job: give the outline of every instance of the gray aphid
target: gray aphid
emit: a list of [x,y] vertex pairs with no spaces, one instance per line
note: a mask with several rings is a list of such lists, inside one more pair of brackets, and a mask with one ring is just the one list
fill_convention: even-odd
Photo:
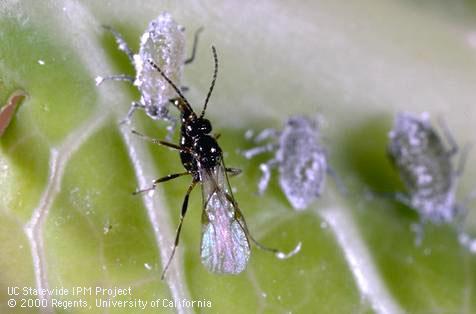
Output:
[[258,186],[260,194],[264,192],[268,185],[271,175],[271,170],[277,167],[279,171],[279,183],[284,193],[293,207],[298,210],[306,209],[313,200],[321,195],[325,185],[326,174],[329,170],[327,163],[326,153],[320,142],[317,124],[317,122],[302,116],[294,116],[287,120],[282,131],[277,131],[273,129],[265,129],[253,139],[256,143],[261,142],[267,139],[273,139],[271,143],[248,150],[243,153],[245,157],[249,159],[258,154],[266,152],[275,152],[275,157],[259,166],[263,174]]
[[141,37],[139,52],[138,54],[134,54],[120,34],[112,28],[108,26],[103,26],[113,34],[120,50],[126,53],[136,69],[136,77],[125,75],[113,75],[104,77],[98,76],[96,79],[96,85],[100,85],[105,80],[129,81],[135,85],[140,92],[141,96],[140,100],[133,102],[125,120],[123,122],[129,123],[134,111],[138,108],[144,109],[147,115],[153,119],[160,119],[170,121],[175,125],[175,118],[169,115],[169,100],[177,97],[176,92],[172,88],[164,79],[146,60],[150,59],[159,66],[163,71],[176,85],[180,86],[184,64],[191,62],[194,58],[196,43],[198,32],[196,33],[194,47],[191,57],[185,61],[185,43],[184,28],[176,23],[172,18],[170,14],[165,12],[161,14],[155,19],[150,22],[148,27]]
[[455,191],[459,174],[453,167],[452,158],[458,151],[457,145],[445,128],[445,132],[449,145],[448,149],[430,123],[428,114],[424,113],[420,118],[408,113],[399,113],[396,117],[393,129],[389,134],[390,142],[388,148],[388,155],[399,172],[401,178],[407,190],[407,195],[397,195],[398,199],[410,207],[418,211],[423,221],[430,221],[435,223],[452,222],[462,210],[462,206],[455,202]]

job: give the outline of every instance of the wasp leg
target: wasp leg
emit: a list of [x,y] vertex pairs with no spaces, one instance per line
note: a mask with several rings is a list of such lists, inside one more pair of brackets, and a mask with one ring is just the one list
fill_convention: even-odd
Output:
[[259,249],[273,253],[277,258],[282,259],[286,259],[291,257],[295,255],[300,251],[302,244],[300,241],[293,250],[289,253],[285,253],[280,250],[275,248],[271,248],[264,245],[257,241],[251,234],[247,226],[246,221],[239,208],[237,203],[234,199],[230,194],[226,193],[227,199],[232,203],[235,210],[235,214],[236,220],[239,224],[242,229],[247,236]]
[[241,174],[242,170],[237,168],[226,168],[226,172],[231,176],[235,176]]
[[98,76],[95,78],[96,86],[97,86],[101,85],[104,81],[108,80],[117,81],[126,81],[131,83],[132,84],[134,83],[135,79],[135,78],[129,75],[121,74],[117,74],[119,75],[112,75],[104,77],[100,76]]
[[119,32],[118,32],[113,28],[109,26],[103,24],[103,28],[112,33],[118,46],[119,50],[123,51],[128,57],[131,62],[134,63],[133,56],[134,55],[132,51],[129,47],[127,43]]
[[180,173],[170,174],[164,177],[154,180],[151,186],[151,187],[133,192],[132,194],[135,195],[142,193],[143,193],[154,190],[158,184],[164,182],[169,181],[182,176],[191,174],[188,172],[184,172]]
[[277,167],[279,165],[279,161],[276,159],[272,159],[268,161],[268,162],[260,164],[260,169],[262,172],[262,176],[258,184],[258,195],[262,195],[266,189],[269,183],[271,177],[271,173],[272,169]]
[[197,46],[200,33],[203,31],[203,27],[201,27],[197,29],[194,35],[194,39],[192,51],[191,56],[187,59],[185,60],[184,64],[188,64],[194,61],[196,53]]
[[176,231],[176,235],[173,248],[169,258],[163,270],[161,277],[162,281],[164,279],[166,271],[167,271],[175,253],[177,247],[179,243],[179,240],[184,218],[186,214],[188,206],[189,196],[192,191],[198,182],[193,180],[189,187],[183,201],[181,212],[180,221],[178,227]]

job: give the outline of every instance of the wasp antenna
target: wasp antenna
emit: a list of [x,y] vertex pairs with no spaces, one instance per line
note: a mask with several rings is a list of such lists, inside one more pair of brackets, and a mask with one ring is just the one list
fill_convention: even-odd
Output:
[[208,102],[210,98],[212,92],[214,88],[217,76],[218,68],[218,59],[215,47],[213,46],[212,45],[212,50],[213,54],[215,69],[214,67],[214,72],[212,82],[205,101],[203,109],[201,113],[200,118],[203,118],[204,115],[207,107]]
[[152,67],[158,71],[161,75],[172,87],[183,101],[191,108],[191,106],[187,99],[185,97],[180,90],[165,74],[160,68],[153,60],[149,58],[147,61]]

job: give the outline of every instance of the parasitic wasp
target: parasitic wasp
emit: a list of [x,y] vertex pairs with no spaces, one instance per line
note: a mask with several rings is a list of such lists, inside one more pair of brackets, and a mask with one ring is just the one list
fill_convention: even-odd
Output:
[[153,143],[171,148],[179,151],[182,164],[186,172],[171,174],[153,181],[152,185],[148,188],[136,191],[134,194],[142,193],[154,190],[158,184],[182,176],[189,175],[193,178],[183,200],[179,222],[172,251],[162,273],[163,278],[172,260],[178,244],[183,223],[188,208],[189,196],[198,183],[202,188],[202,219],[201,260],[203,265],[211,272],[219,274],[240,274],[246,267],[251,253],[250,240],[259,248],[274,253],[279,259],[285,259],[297,253],[301,248],[300,242],[292,252],[286,254],[276,249],[266,247],[254,239],[250,233],[244,218],[233,195],[227,175],[237,175],[241,170],[225,167],[222,150],[217,142],[218,136],[211,135],[212,127],[211,123],[208,119],[204,118],[208,103],[216,82],[218,67],[218,59],[215,47],[212,46],[214,62],[214,69],[213,78],[200,115],[196,114],[188,101],[177,86],[151,58],[147,60],[150,65],[157,70],[164,79],[174,90],[178,97],[170,101],[180,112],[181,119],[180,140],[179,145],[148,137],[134,130],[131,132]]

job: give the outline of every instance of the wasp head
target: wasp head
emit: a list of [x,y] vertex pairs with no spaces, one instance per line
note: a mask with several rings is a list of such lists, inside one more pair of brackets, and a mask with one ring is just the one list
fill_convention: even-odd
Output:
[[213,130],[211,124],[209,120],[204,118],[196,118],[187,124],[186,129],[186,134],[192,137],[198,137],[209,133]]

